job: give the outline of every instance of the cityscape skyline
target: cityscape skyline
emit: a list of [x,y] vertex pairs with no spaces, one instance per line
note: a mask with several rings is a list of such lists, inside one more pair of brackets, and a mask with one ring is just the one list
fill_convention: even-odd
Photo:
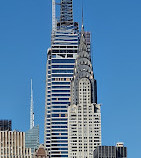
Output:
[[[107,80],[109,78],[109,76],[113,79],[115,79],[116,77],[115,71],[113,71],[110,66],[106,66],[103,71],[101,71],[103,67],[102,66],[102,64],[98,64],[98,62],[104,61],[101,59],[102,58],[102,55],[97,55],[98,52],[103,54],[104,58],[108,61],[107,64],[108,64],[110,57],[108,53],[106,54],[107,56],[104,56],[104,53],[102,51],[99,51],[100,50],[98,46],[100,46],[100,40],[103,42],[102,39],[100,39],[98,33],[100,33],[100,32],[96,32],[95,29],[92,29],[92,36],[95,36],[93,35],[93,31],[95,32],[97,37],[98,37],[99,43],[93,38],[95,40],[96,43],[95,43],[92,41],[93,50],[94,50],[94,57],[95,57],[95,59],[94,59],[94,67],[96,66],[95,73],[98,81],[100,83],[98,84],[98,92],[102,91],[101,93],[98,93],[98,97],[100,102],[101,101],[104,104],[102,108],[102,123],[104,127],[102,127],[102,135],[104,137],[105,135],[103,135],[105,131],[106,127],[105,126],[109,125],[109,126],[115,124],[110,120],[110,117],[105,120],[109,120],[109,121],[111,124],[103,124],[105,116],[107,116],[107,113],[105,113],[107,107],[108,108],[107,112],[109,112],[108,110],[110,110],[110,112],[113,112],[113,114],[111,114],[112,118],[114,118],[116,123],[116,124],[122,125],[121,126],[124,130],[119,129],[119,131],[116,133],[116,130],[113,133],[115,132],[115,134],[112,134],[115,135],[116,138],[115,139],[110,139],[112,145],[114,141],[117,142],[118,137],[120,141],[122,137],[122,141],[124,141],[127,147],[130,147],[128,145],[129,142],[128,142],[130,140],[126,141],[127,139],[125,134],[127,134],[125,132],[128,132],[125,129],[123,125],[127,122],[127,119],[123,120],[123,124],[120,123],[120,124],[118,123],[118,120],[120,120],[120,118],[119,119],[115,119],[114,114],[116,114],[117,117],[121,117],[124,118],[123,112],[125,112],[125,109],[124,108],[122,109],[124,111],[118,115],[118,108],[115,107],[114,105],[114,109],[112,109],[112,106],[110,106],[111,107],[111,109],[109,109],[109,106],[107,100],[109,101],[110,100],[110,105],[111,105],[111,103],[114,103],[115,105],[118,105],[119,103],[118,100],[114,100],[114,98],[120,98],[123,101],[123,99],[125,100],[122,104],[120,100],[120,104],[123,105],[124,102],[125,107],[127,107],[126,102],[128,98],[128,97],[124,95],[124,98],[120,98],[120,97],[122,97],[122,94],[127,94],[125,93],[126,92],[125,87],[123,86],[120,89],[123,88],[125,90],[124,92],[122,92],[120,90],[121,94],[119,93],[119,91],[116,94],[118,94],[119,97],[115,97],[115,95],[108,91],[110,94],[107,94],[106,100],[105,100],[105,97],[106,95],[104,95],[102,93],[106,94],[106,90],[107,88],[110,88],[111,90],[116,91],[116,90],[119,90],[118,87],[115,88],[116,82],[114,80],[111,80],[109,81]],[[33,61],[34,58],[29,58],[32,59],[33,62],[31,65],[28,65],[30,67],[31,66],[33,71],[30,72],[29,70],[30,74],[33,74],[33,75],[29,75],[26,71],[24,71],[24,73],[25,77],[27,76],[27,78],[24,78],[24,87],[26,88],[26,90],[24,90],[24,93],[26,92],[26,94],[24,94],[22,93],[23,96],[21,98],[20,97],[18,99],[20,99],[24,101],[22,104],[25,102],[26,103],[26,106],[24,106],[24,108],[26,107],[26,112],[23,110],[25,112],[26,120],[24,123],[27,122],[28,124],[25,124],[25,127],[23,127],[19,125],[15,125],[15,127],[14,128],[17,127],[18,128],[19,126],[20,130],[24,131],[27,130],[29,128],[29,121],[27,121],[27,120],[29,120],[30,94],[30,79],[33,78],[33,87],[35,86],[36,88],[34,88],[34,97],[35,98],[34,104],[35,103],[35,124],[38,124],[37,122],[41,122],[42,120],[40,120],[40,115],[39,115],[40,112],[38,110],[40,110],[40,108],[37,107],[40,101],[38,99],[39,92],[36,92],[40,90],[41,93],[44,93],[46,91],[44,89],[45,86],[44,80],[45,79],[45,72],[43,72],[43,69],[45,70],[45,59],[43,60],[44,61],[44,65],[41,64],[42,63],[41,60],[40,60],[41,58],[39,58],[39,60],[41,65],[43,66],[41,72],[43,77],[44,76],[44,79],[42,77],[40,77],[37,80],[36,75],[34,73],[37,73],[36,71],[37,67],[35,66],[35,62]],[[24,115],[19,115],[16,113],[16,116],[12,115],[15,112],[11,111],[10,115],[2,114],[3,119],[9,119],[7,116],[10,116],[10,119],[12,119],[13,122],[16,122],[17,121],[17,119],[23,119],[24,117],[23,118],[19,118]],[[9,91],[6,91],[7,92],[7,96],[10,96],[10,87],[12,87],[11,85],[9,85],[13,81],[13,83],[15,83],[14,79],[11,72],[11,77],[12,80],[9,81],[10,83],[8,83],[7,79],[4,80],[7,82],[7,84],[9,85]],[[89,21],[87,21],[87,14],[84,14],[84,23],[88,22],[88,24],[84,26],[89,30],[91,31],[90,22]],[[118,58],[118,55],[121,55],[121,52],[120,51],[118,55],[114,56],[122,61],[119,63],[117,60],[114,59],[114,61],[116,61],[114,66],[119,66],[119,64],[122,64],[123,66],[124,60],[121,59],[121,58]],[[40,55],[42,54],[42,59],[46,57],[46,52],[45,49],[43,51],[44,52],[44,55],[41,52]],[[103,139],[104,139],[105,144],[109,145],[109,143],[108,144],[106,138],[103,138],[102,141],[103,142]],[[20,90],[23,87],[22,85],[22,82],[17,84],[19,87],[21,86]],[[26,60],[30,63],[28,58],[28,55],[24,59],[27,59],[23,61],[26,63]],[[120,73],[124,76],[127,72],[124,73],[122,69]],[[98,23],[97,26],[95,26],[96,24],[93,25],[93,27],[96,27],[97,30],[98,30]],[[50,40],[50,36],[47,37],[44,37],[45,39],[48,38],[48,41]],[[113,95],[114,97],[112,100],[110,100],[111,99],[110,95]],[[105,72],[111,71],[106,75],[105,76],[102,75],[106,74]],[[113,67],[116,68],[116,71],[119,72],[118,67]],[[113,76],[112,75],[111,76],[109,75],[110,72],[113,72]],[[41,101],[41,103],[44,103],[44,96],[42,98],[43,101]],[[42,87],[36,85],[38,85],[38,83],[41,83]],[[15,91],[16,89],[19,90],[19,88],[15,86]],[[102,25],[102,27],[99,27],[104,29],[104,24]],[[44,104],[42,105],[42,110],[44,109]],[[16,62],[20,65],[20,63],[17,60]],[[126,83],[125,86],[128,88],[128,85]],[[133,70],[134,65],[132,65],[132,70]],[[99,69],[98,66],[100,67],[100,65],[101,65],[101,68]],[[20,79],[20,77],[18,76],[17,79]],[[107,71],[106,68],[110,68]],[[40,74],[40,72],[38,72],[38,76]],[[7,102],[8,103],[6,99],[4,103]],[[84,7],[84,12],[85,12],[85,7]],[[114,62],[110,61],[111,63],[114,63]],[[130,112],[130,107],[129,107],[129,112]],[[80,15],[79,19],[82,16]],[[99,60],[96,59],[98,57]],[[128,67],[124,67],[124,68],[128,68]],[[27,98],[29,98],[27,102]],[[118,136],[118,132],[119,132],[119,136]],[[108,137],[108,133],[106,133]],[[39,134],[43,136],[43,134]],[[115,45],[112,47],[117,46]],[[102,73],[98,72],[101,71]],[[101,88],[104,87],[105,89]],[[19,94],[21,91],[18,92]],[[21,109],[23,108],[20,106]],[[109,37],[108,37],[108,40],[109,40]],[[48,46],[49,46],[49,43],[48,43]],[[35,53],[32,53],[32,55]],[[124,55],[122,56],[124,58]],[[36,59],[36,61],[39,61]],[[16,68],[16,65],[15,65],[15,68]],[[22,69],[24,69],[22,66]],[[106,85],[103,84],[106,83]],[[13,97],[16,98],[16,96]],[[41,128],[41,131],[43,127]],[[98,43],[98,45],[96,45]],[[30,47],[32,47],[31,45]],[[95,47],[97,48],[95,49]],[[114,48],[112,50],[114,50]],[[22,60],[20,60],[21,62]],[[34,66],[32,64],[34,64]],[[14,71],[14,69],[12,69]],[[25,70],[27,70],[26,68]],[[2,76],[2,78],[4,77]],[[105,80],[105,78],[107,79]],[[133,89],[134,87],[132,87]],[[36,118],[36,116],[38,117]],[[13,123],[14,125],[15,123]],[[124,138],[125,140],[123,140]],[[41,140],[43,142],[43,140]],[[102,143],[103,145],[105,145]],[[130,153],[130,151],[128,153]],[[96,14],[95,17],[96,17]],[[19,72],[19,71],[16,71]],[[114,75],[115,75],[115,78]],[[13,84],[16,85],[16,84]],[[20,104],[20,101],[19,101]],[[41,124],[41,123],[38,123]],[[88,10],[86,9],[88,11]],[[79,21],[80,22],[80,20]],[[112,36],[111,34],[110,34]],[[104,71],[105,70],[105,72]],[[44,73],[44,75],[43,74]],[[29,90],[29,92],[28,91]],[[11,97],[10,98],[11,99]],[[23,120],[22,121],[23,122]],[[108,131],[108,129],[107,130]]]

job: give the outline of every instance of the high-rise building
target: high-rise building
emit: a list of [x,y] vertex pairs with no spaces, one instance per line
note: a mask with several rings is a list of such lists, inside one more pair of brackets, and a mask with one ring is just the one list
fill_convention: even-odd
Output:
[[31,158],[31,150],[30,148],[26,148],[25,145],[25,134],[24,132],[12,131],[0,131],[0,157],[3,158],[27,158],[25,157]]
[[98,146],[94,151],[94,153],[93,158],[127,158],[127,148],[126,146],[125,148],[123,143],[117,143],[117,145],[115,146]]
[[[71,104],[68,108],[68,157],[71,158],[79,158],[77,157],[84,158],[92,158],[93,156],[93,151],[97,146],[101,145],[101,117],[100,104],[97,104],[97,85],[96,81],[94,77],[93,69],[91,61],[90,46],[90,40],[89,42],[90,36],[85,36],[90,34],[84,32],[84,28],[82,24],[82,26],[81,35],[78,54],[75,65],[74,74],[71,84]],[[88,42],[88,47],[87,45]]]
[[52,31],[51,48],[48,49],[47,54],[46,77],[46,90],[45,109],[45,113],[44,136],[44,145],[48,150],[51,158],[54,157],[68,157],[68,127],[67,123],[68,115],[67,110],[70,103],[70,86],[71,80],[73,76],[75,60],[77,55],[79,39],[78,23],[73,21],[73,5],[72,0],[61,0],[59,6],[60,4],[60,19],[56,20],[55,0],[52,0]]
[[39,125],[35,126],[34,125],[34,114],[33,99],[33,92],[32,83],[32,79],[31,82],[31,98],[30,113],[30,128],[25,134],[25,144],[26,148],[31,148],[31,153],[33,158],[33,155],[36,149],[38,149],[39,145]]
[[10,120],[0,120],[0,131],[11,131],[12,129],[12,121]]

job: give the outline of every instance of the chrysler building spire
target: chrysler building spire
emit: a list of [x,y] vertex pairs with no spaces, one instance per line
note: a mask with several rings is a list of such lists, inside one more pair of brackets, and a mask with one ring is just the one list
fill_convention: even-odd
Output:
[[95,79],[94,78],[93,68],[92,66],[91,59],[91,55],[89,51],[88,50],[86,41],[85,36],[84,27],[82,24],[81,32],[81,36],[80,40],[78,56],[76,60],[75,66],[73,79],[72,82],[72,90],[70,90],[74,93],[72,93],[72,97],[73,99],[71,100],[72,104],[78,104],[79,102],[79,81],[83,78],[87,78],[90,82],[92,91],[91,92],[91,103],[97,103],[97,84]]

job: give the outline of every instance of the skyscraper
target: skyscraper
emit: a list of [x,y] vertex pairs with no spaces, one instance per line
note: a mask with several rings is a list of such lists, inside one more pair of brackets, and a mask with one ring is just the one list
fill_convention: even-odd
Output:
[[39,145],[39,126],[37,126],[39,125],[35,126],[31,129],[30,129],[26,132],[25,133],[25,144],[26,148],[31,148],[31,151],[32,157],[36,149],[38,149]]
[[60,19],[56,20],[55,0],[52,0],[52,29],[51,48],[48,49],[47,54],[46,77],[46,90],[45,111],[45,115],[44,138],[44,145],[48,150],[51,157],[68,157],[68,128],[67,123],[68,115],[67,110],[70,103],[70,85],[73,75],[75,60],[77,55],[79,38],[78,23],[73,21],[73,7],[72,0],[60,0]]
[[101,145],[101,117],[100,104],[97,104],[97,85],[96,81],[94,77],[93,69],[91,61],[90,47],[89,49],[90,43],[87,44],[90,38],[84,31],[84,28],[82,24],[82,26],[81,35],[79,47],[78,56],[75,63],[74,75],[71,84],[71,104],[68,108],[68,146],[69,144],[68,153],[68,157],[71,158],[92,158],[93,156],[93,151],[97,146]]
[[33,93],[32,82],[32,78],[31,81],[31,97],[30,112],[30,128],[25,134],[25,144],[26,148],[31,148],[31,149],[32,158],[35,151],[35,149],[38,149],[39,145],[39,125],[35,126],[34,125],[34,114],[33,99]]

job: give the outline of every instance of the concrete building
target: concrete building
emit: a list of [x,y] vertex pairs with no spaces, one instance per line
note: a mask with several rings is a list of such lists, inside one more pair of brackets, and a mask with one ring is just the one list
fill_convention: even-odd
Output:
[[12,131],[0,131],[0,157],[3,158],[31,158],[31,150],[30,148],[26,148],[25,145],[25,134],[24,132]]
[[73,21],[73,4],[72,0],[60,0],[60,19],[56,21],[55,8],[55,4],[56,6],[55,0],[52,0],[52,31],[51,48],[49,48],[47,54],[46,77],[46,91],[45,108],[44,141],[45,146],[48,150],[51,157],[59,158],[60,157],[68,157],[68,128],[67,123],[68,115],[67,110],[70,103],[70,86],[71,80],[73,76],[75,60],[77,55],[78,49],[79,38],[78,23]]
[[[79,49],[78,56],[75,63],[74,74],[71,84],[71,104],[68,108],[68,157],[71,158],[92,158],[93,156],[93,151],[96,147],[101,145],[101,117],[100,104],[97,104],[97,85],[96,81],[94,77],[92,65],[91,61],[90,46],[90,42],[88,46],[87,42],[88,42],[90,38],[89,34],[84,32],[84,28],[82,24],[82,26],[81,35]],[[87,38],[86,40],[86,36],[87,34]]]
[[94,153],[93,158],[127,158],[127,148],[126,146],[125,148],[123,143],[117,143],[117,145],[115,146],[98,146],[94,151]]
[[12,129],[12,121],[10,120],[0,120],[0,131],[11,131]]

